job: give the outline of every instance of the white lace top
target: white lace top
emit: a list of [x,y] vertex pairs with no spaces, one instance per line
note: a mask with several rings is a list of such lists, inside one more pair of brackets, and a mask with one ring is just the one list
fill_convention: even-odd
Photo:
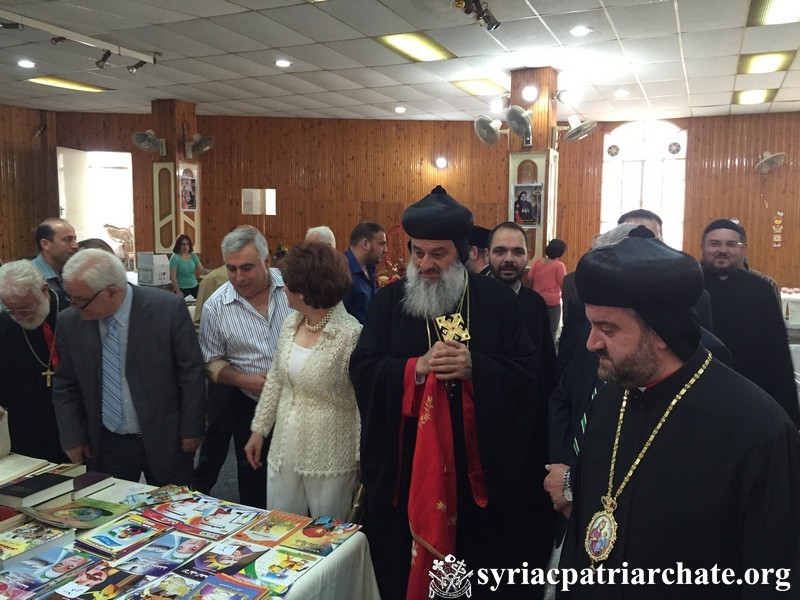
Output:
[[[273,469],[279,470],[289,446],[295,446],[294,471],[302,475],[338,475],[358,470],[360,434],[360,418],[353,389],[348,372],[350,355],[360,336],[361,326],[355,318],[348,314],[340,301],[334,309],[330,320],[309,352],[296,377],[292,374],[290,383],[290,355],[300,353],[292,352],[293,340],[303,315],[298,312],[290,314],[285,320],[280,334],[274,362],[268,374],[250,429],[265,436],[275,427],[267,461]],[[286,425],[292,406],[297,412],[297,435],[296,446],[285,440]]]

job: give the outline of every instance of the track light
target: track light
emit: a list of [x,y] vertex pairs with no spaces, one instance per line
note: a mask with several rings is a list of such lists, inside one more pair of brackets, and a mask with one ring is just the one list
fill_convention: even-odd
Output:
[[137,70],[147,64],[145,61],[139,61],[133,65],[127,66],[127,71],[132,75],[136,74]]
[[111,67],[106,63],[112,54],[110,50],[106,50],[101,57],[102,58],[94,62],[99,69],[107,69]]
[[0,29],[6,29],[13,30],[24,31],[24,26],[20,23],[6,22],[2,22],[4,23],[0,23]]
[[51,44],[56,45],[62,43],[67,40],[66,39],[66,38],[62,36],[56,36],[51,38]]
[[481,9],[476,16],[478,22],[485,26],[487,30],[492,31],[498,28],[501,23],[494,17],[489,8],[488,4],[484,3]]

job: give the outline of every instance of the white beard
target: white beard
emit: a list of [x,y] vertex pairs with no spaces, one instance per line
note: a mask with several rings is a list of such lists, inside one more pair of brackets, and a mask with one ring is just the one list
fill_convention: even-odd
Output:
[[34,312],[28,317],[24,319],[12,318],[15,321],[24,329],[32,331],[37,329],[44,323],[50,312],[50,305],[49,298],[43,298],[41,302],[36,307]]
[[405,292],[402,309],[404,313],[410,316],[426,320],[450,314],[456,311],[464,292],[466,267],[459,262],[455,262],[448,269],[441,272],[440,280],[429,280],[421,277],[419,268],[412,262],[407,265]]

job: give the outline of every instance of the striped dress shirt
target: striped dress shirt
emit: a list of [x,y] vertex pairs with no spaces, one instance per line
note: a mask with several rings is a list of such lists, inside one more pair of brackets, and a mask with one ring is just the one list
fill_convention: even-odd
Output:
[[[226,360],[235,370],[245,374],[267,373],[273,361],[283,321],[292,310],[288,305],[281,274],[278,269],[270,268],[270,297],[266,318],[261,314],[242,296],[238,293],[229,281],[216,290],[203,306],[200,323],[199,340],[205,364],[220,359]],[[258,396],[241,389],[247,396],[258,402]]]

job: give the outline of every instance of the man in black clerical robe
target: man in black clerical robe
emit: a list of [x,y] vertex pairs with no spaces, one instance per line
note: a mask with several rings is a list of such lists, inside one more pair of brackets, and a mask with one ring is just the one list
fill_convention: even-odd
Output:
[[741,268],[746,257],[747,241],[745,230],[739,225],[727,219],[719,219],[709,224],[703,233],[701,262],[705,276],[705,288],[711,296],[713,331],[727,346],[733,357],[735,369],[771,395],[787,412],[797,427],[800,427],[800,410],[786,328],[772,288],[768,281]]
[[7,309],[0,314],[0,405],[6,411],[3,418],[8,420],[12,452],[60,463],[69,461],[61,448],[51,395],[52,375],[58,363],[58,356],[54,349],[57,311],[69,306],[65,298],[50,288],[36,267],[30,261],[20,260],[3,265],[0,269],[0,298]]
[[[418,448],[430,419],[427,403],[421,409],[419,418],[405,415],[405,399],[441,377],[445,388],[454,459],[457,508],[441,505],[441,511],[452,511],[455,545],[449,551],[469,569],[518,567],[531,556],[529,537],[539,535],[522,492],[532,484],[532,474],[524,472],[525,452],[535,418],[537,351],[528,339],[519,304],[511,290],[494,279],[466,273],[467,234],[472,223],[472,214],[438,187],[428,196],[405,211],[402,225],[411,238],[412,256],[406,280],[394,283],[380,290],[370,306],[359,343],[351,356],[350,372],[360,410],[362,434],[361,466],[367,501],[365,531],[368,537],[382,599],[404,598],[411,580],[413,508],[420,494],[412,492],[420,458]],[[470,339],[464,341],[439,342],[434,316],[460,314]],[[531,587],[505,585],[497,598],[530,597]],[[416,565],[425,559],[424,570],[431,563],[416,543],[413,552]],[[491,592],[472,578],[472,598]],[[428,589],[410,588],[408,597],[418,597]],[[438,513],[436,504],[429,506],[426,514]]]
[[[576,269],[576,285],[592,329],[586,346],[600,357],[599,376],[608,381],[593,401],[581,452],[572,477],[574,500],[561,566],[584,569],[593,564],[598,568],[661,569],[653,585],[580,585],[559,597],[592,599],[637,598],[712,599],[790,597],[800,585],[800,435],[784,411],[765,391],[711,357],[702,345],[693,307],[703,287],[703,274],[696,260],[653,239],[629,238],[614,245],[588,252]],[[768,583],[760,585],[713,585],[710,569],[732,569],[736,578],[744,579],[747,569],[773,569]],[[708,585],[667,585],[661,574],[674,581],[680,568],[688,569],[693,579],[699,569],[707,569]],[[777,590],[788,584],[792,590],[788,595]],[[609,496],[617,505],[602,501]]]

